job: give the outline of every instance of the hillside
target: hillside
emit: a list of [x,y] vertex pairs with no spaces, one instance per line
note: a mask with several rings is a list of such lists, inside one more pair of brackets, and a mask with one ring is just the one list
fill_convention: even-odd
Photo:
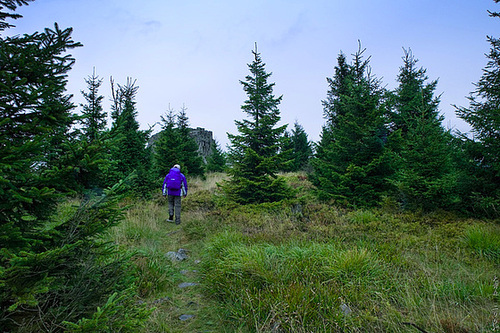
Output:
[[[222,180],[222,174],[210,174],[205,181],[190,179],[190,193],[183,202],[182,225],[167,223],[166,203],[159,194],[151,201],[134,204],[123,223],[114,229],[111,237],[123,247],[137,252],[133,259],[138,268],[142,301],[155,308],[144,332],[419,332],[489,332],[498,330],[500,321],[498,288],[500,265],[500,229],[498,222],[468,219],[443,212],[427,214],[397,212],[388,205],[384,209],[347,211],[316,201],[311,195],[312,186],[303,175],[286,174],[287,181],[297,190],[298,199],[288,203],[240,206],[229,206],[218,197],[216,183]],[[176,253],[187,254],[187,258],[179,261],[171,256]]]

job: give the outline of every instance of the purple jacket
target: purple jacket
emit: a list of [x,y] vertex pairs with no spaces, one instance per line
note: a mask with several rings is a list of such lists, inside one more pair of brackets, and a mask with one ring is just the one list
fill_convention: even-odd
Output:
[[[181,173],[179,169],[175,168],[172,168],[166,176],[163,183],[162,189],[163,195],[164,195],[183,196],[187,195],[188,186],[187,185],[186,177]],[[174,190],[172,189],[168,189],[167,186],[167,180],[171,174],[172,173],[177,173],[181,178],[181,189]]]

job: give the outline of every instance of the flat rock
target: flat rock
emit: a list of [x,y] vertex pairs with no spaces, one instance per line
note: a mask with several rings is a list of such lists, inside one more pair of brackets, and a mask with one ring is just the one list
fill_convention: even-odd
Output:
[[188,259],[187,250],[180,248],[177,252],[171,251],[166,253],[165,256],[168,257],[173,261],[182,261]]
[[189,315],[183,314],[185,315],[181,315],[179,318],[179,320],[184,321],[194,318],[194,315]]
[[184,282],[178,285],[178,287],[182,289],[183,288],[189,287],[196,286],[199,284],[197,283],[188,282]]

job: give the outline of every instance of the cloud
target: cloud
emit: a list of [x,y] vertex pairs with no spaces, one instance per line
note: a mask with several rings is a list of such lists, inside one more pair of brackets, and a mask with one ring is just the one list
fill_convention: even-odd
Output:
[[304,19],[305,15],[304,12],[301,12],[292,23],[288,26],[286,30],[276,37],[271,40],[271,43],[276,46],[286,45],[295,39],[304,32],[306,24]]
[[162,28],[162,24],[160,21],[154,20],[149,20],[151,21],[142,22],[140,32],[143,34],[149,34],[154,33],[158,31]]

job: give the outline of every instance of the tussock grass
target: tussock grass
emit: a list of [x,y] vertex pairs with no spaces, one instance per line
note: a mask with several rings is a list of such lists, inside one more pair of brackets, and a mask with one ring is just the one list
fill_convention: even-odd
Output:
[[[393,209],[347,210],[317,201],[312,195],[312,186],[303,173],[283,175],[297,192],[297,199],[279,203],[241,206],[225,202],[216,185],[225,179],[225,174],[209,174],[206,179],[189,179],[190,191],[183,203],[182,226],[165,223],[167,206],[159,195],[149,202],[135,203],[127,212],[127,220],[113,230],[112,239],[126,248],[136,251],[135,262],[141,277],[140,284],[144,300],[148,302],[167,296],[169,300],[157,305],[144,332],[417,332],[415,325],[429,332],[492,332],[500,320],[498,282],[500,278],[498,221],[465,219],[446,212],[424,213],[406,213]],[[190,259],[177,264],[165,258],[164,253],[182,248],[188,248]],[[187,280],[200,282],[198,287],[181,291],[176,285]],[[181,323],[179,314],[195,314],[195,319]],[[183,270],[200,272],[187,276],[180,274]]]
[[474,250],[481,255],[491,259],[492,260],[500,263],[500,228],[496,226],[476,226],[478,225],[469,227],[465,232],[464,240],[468,247]]

